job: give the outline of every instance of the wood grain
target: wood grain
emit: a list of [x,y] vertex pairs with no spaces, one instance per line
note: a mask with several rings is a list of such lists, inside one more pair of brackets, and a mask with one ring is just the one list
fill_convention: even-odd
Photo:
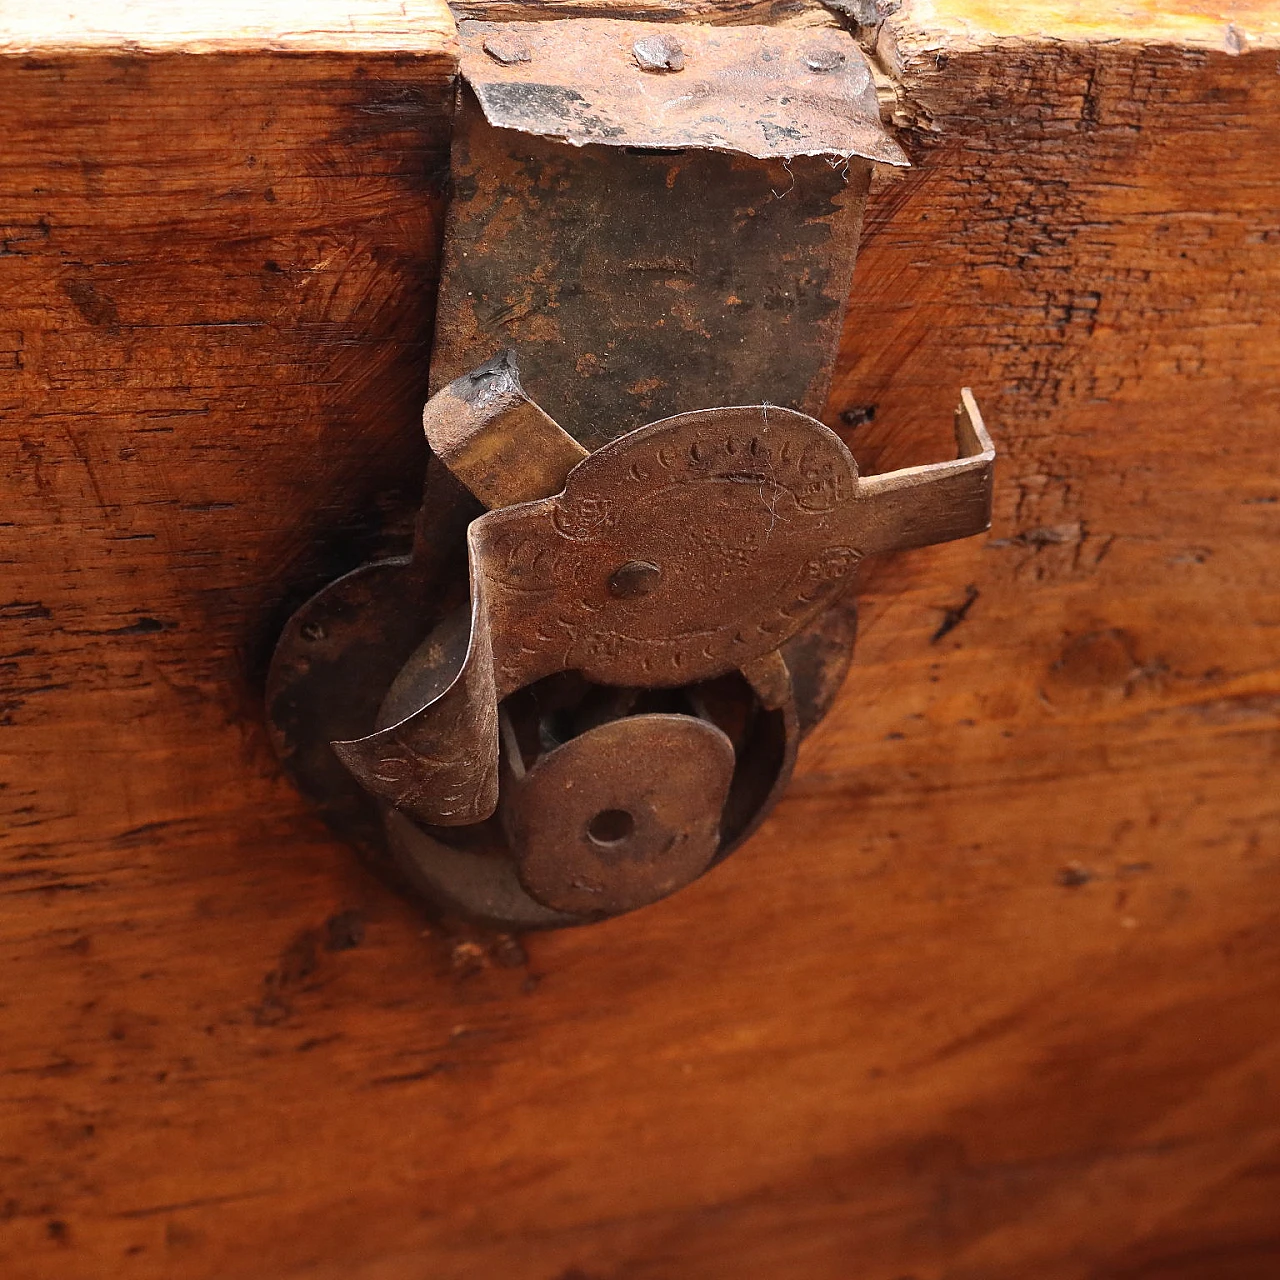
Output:
[[437,934],[328,839],[278,775],[259,721],[261,664],[284,614],[307,590],[399,536],[414,490],[447,141],[450,50],[216,55],[43,54],[0,59],[2,546],[0,996],[0,1271],[16,1280],[418,1280],[848,1280],[1272,1280],[1280,1264],[1280,571],[1275,433],[1280,403],[1280,84],[1273,52],[1100,41],[912,40],[906,14],[894,31],[913,171],[873,193],[830,416],[869,468],[944,457],[957,387],[974,384],[1003,456],[990,538],[901,556],[869,573],[856,667],[835,713],[804,747],[796,785],[761,834],[724,866],[665,904],[610,923],[497,948]]
[[819,0],[535,0],[453,0],[451,8],[457,18],[493,21],[528,21],[575,18],[608,18],[650,21],[700,22],[716,25],[743,25],[836,27],[840,25],[838,17]]
[[364,50],[383,55],[395,52],[410,52],[440,58],[448,55],[455,38],[454,23],[443,0],[221,0],[215,5],[176,5],[163,0],[101,0],[89,8],[69,0],[8,0],[0,14],[0,53],[43,55],[74,52],[181,52],[199,54],[236,52],[351,53]]
[[[1280,16],[1271,0],[1129,0],[1123,5],[1100,5],[1094,0],[931,0],[907,0],[885,23],[888,32],[910,50],[941,49],[984,49],[1005,45],[1043,45],[1056,40],[1082,44],[1128,41],[1148,46],[1200,47],[1233,55],[1280,43]],[[914,68],[908,74],[914,79],[920,71]]]

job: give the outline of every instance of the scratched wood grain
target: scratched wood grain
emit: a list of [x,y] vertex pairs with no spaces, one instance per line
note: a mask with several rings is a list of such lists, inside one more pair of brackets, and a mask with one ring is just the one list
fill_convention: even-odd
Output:
[[[1280,479],[1274,454],[1280,408],[1280,81],[1266,31],[1222,10],[1182,41],[1009,34],[954,22],[959,0],[931,26],[904,10],[880,44],[915,169],[873,195],[830,416],[869,468],[943,457],[958,386],[975,386],[1003,453],[991,537],[900,557],[868,573],[859,656],[838,710],[805,746],[793,790],[759,836],[714,873],[667,903],[603,925],[498,948],[442,937],[328,839],[278,774],[260,724],[261,667],[281,618],[308,589],[400,537],[414,488],[448,138],[449,35],[327,52],[21,52],[0,60],[0,442],[0,813],[0,1273],[16,1280],[673,1280],[1272,1280],[1280,1266]],[[1244,52],[1218,40],[1234,16]]]

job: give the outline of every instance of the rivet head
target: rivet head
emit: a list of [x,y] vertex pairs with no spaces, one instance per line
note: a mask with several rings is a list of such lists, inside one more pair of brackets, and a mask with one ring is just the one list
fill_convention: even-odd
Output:
[[494,60],[503,65],[511,65],[530,62],[532,58],[531,50],[525,42],[509,34],[496,33],[486,37],[483,42],[483,48]]
[[610,594],[617,598],[626,599],[644,596],[652,592],[660,582],[661,572],[657,565],[643,561],[629,561],[615,570],[608,580],[608,587]]
[[664,35],[643,37],[633,44],[633,55],[639,67],[644,71],[657,73],[682,71],[685,65],[685,57],[681,45],[672,37]]
[[803,56],[806,67],[816,73],[828,73],[837,70],[846,63],[846,55],[841,51],[833,48],[822,46],[815,46],[806,49]]

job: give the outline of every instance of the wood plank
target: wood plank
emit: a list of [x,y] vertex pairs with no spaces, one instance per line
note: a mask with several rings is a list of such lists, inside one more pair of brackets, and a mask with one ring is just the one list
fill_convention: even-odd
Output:
[[65,0],[10,0],[0,14],[0,54],[94,52],[104,51],[214,53],[270,51],[300,53],[413,52],[437,59],[447,54],[455,39],[454,24],[444,0],[271,0],[222,0],[215,6],[180,6],[160,0],[101,0],[90,8]]
[[923,52],[927,47],[980,50],[1013,45],[1034,46],[1057,40],[1086,44],[1128,41],[1147,46],[1169,45],[1199,47],[1235,55],[1252,48],[1274,46],[1280,38],[1280,17],[1270,0],[1133,0],[1117,6],[1102,6],[1091,0],[908,0],[887,19],[886,29],[906,48]]
[[[705,880],[653,910],[496,952],[436,934],[328,838],[279,776],[260,724],[261,667],[283,615],[309,589],[402,533],[415,487],[447,137],[449,42],[290,55],[43,53],[0,58],[3,475],[0,963],[5,968],[0,1263],[5,1276],[295,1280],[670,1280],[899,1280],[1271,1280],[1280,1261],[1280,941],[1275,890],[1280,872],[1280,575],[1274,445],[1280,388],[1280,83],[1267,37],[1229,5],[1208,12],[1203,40],[1113,16],[1120,41],[1058,33],[953,2],[904,10],[889,30],[914,171],[873,194],[830,416],[868,467],[942,457],[957,387],[975,385],[1003,455],[991,538],[902,556],[870,573],[856,667],[835,714],[805,746],[793,791],[759,836]],[[1230,55],[1216,37],[1234,17],[1246,52]]]
[[809,26],[832,27],[840,25],[838,17],[819,0],[540,0],[535,4],[522,0],[455,0],[451,7],[457,18],[493,21],[528,21],[575,18],[607,18],[652,21],[699,22],[716,25]]

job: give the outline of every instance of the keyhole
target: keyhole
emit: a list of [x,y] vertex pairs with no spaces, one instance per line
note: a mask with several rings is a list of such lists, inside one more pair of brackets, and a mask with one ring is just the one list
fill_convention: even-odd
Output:
[[628,811],[614,808],[600,810],[587,824],[587,835],[594,844],[607,847],[618,844],[627,839],[633,834],[635,826],[634,818]]

